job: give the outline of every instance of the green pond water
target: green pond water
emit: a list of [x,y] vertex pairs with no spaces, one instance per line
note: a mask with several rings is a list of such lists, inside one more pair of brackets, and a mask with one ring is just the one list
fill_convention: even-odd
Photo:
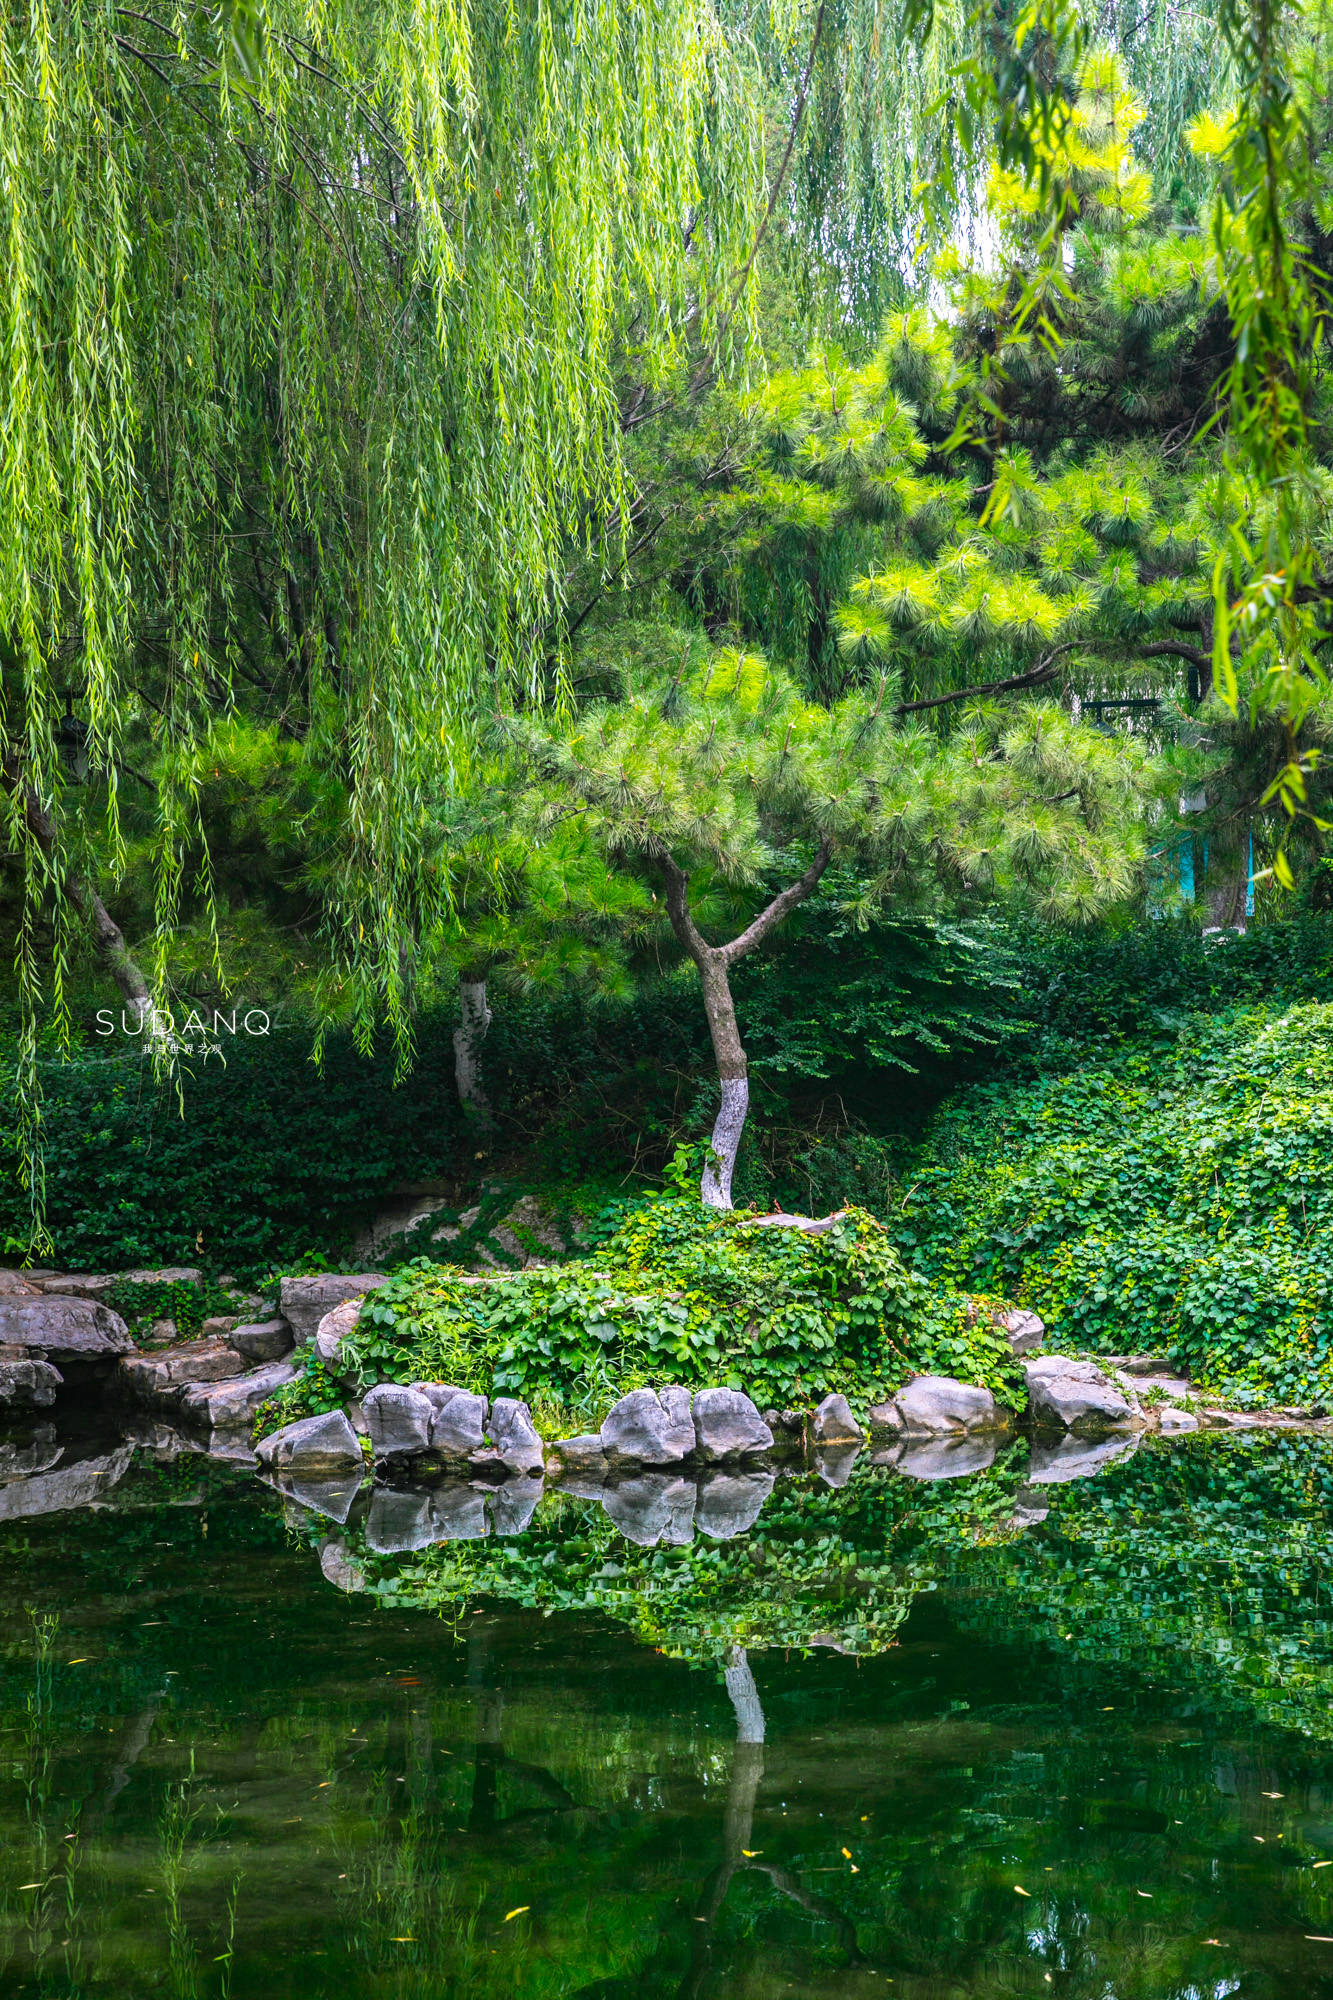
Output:
[[[393,1554],[368,1494],[328,1497],[324,1515],[205,1457],[58,1437],[0,1464],[0,1684],[0,1995],[235,1996],[235,2000],[545,2000],[545,1996],[962,2000],[1052,1993],[1088,2000],[1274,2000],[1332,1994],[1333,1652],[1328,1564],[1333,1448],[1319,1437],[1211,1438],[1138,1449],[1088,1478],[1036,1485],[1021,1442],[987,1472],[932,1482],[861,1462],[779,1478],[749,1527],[718,1540],[674,1512],[676,1541],[631,1542],[596,1500],[547,1494],[521,1530],[494,1505],[459,1538]],[[464,1498],[431,1496],[429,1519],[458,1522]]]

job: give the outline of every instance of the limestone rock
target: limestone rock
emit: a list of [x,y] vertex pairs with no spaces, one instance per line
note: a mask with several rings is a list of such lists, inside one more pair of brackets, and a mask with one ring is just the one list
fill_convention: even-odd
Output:
[[567,1256],[568,1248],[553,1218],[537,1197],[525,1194],[503,1219],[489,1231],[489,1240],[523,1268],[539,1267]]
[[260,1462],[275,1472],[312,1475],[352,1468],[360,1475],[364,1463],[360,1444],[343,1411],[336,1410],[300,1419],[260,1440],[255,1449]]
[[181,1404],[183,1415],[210,1429],[221,1431],[247,1428],[259,1407],[282,1387],[298,1378],[298,1370],[285,1360],[267,1364],[234,1380],[217,1383],[198,1383],[185,1390]]
[[600,1433],[586,1433],[555,1441],[549,1448],[559,1462],[558,1471],[606,1475],[608,1465]]
[[179,1339],[179,1331],[176,1320],[167,1316],[151,1322],[145,1332],[140,1335],[139,1340],[140,1351],[172,1345]]
[[208,1458],[253,1469],[258,1467],[260,1463],[248,1440],[248,1431],[244,1429],[210,1431],[207,1446],[203,1447]]
[[50,1407],[63,1380],[56,1367],[46,1360],[18,1355],[12,1358],[0,1359],[0,1411],[7,1414],[17,1410]]
[[608,1413],[600,1429],[601,1448],[610,1462],[631,1462],[651,1465],[678,1463],[695,1452],[696,1436],[689,1392],[672,1384],[658,1391],[648,1388],[637,1389],[620,1398]]
[[1197,1431],[1200,1427],[1199,1418],[1192,1412],[1169,1404],[1161,1405],[1158,1411],[1158,1427],[1163,1434],[1170,1435]]
[[436,1405],[431,1428],[431,1450],[447,1458],[466,1458],[483,1448],[489,1411],[488,1398],[462,1388],[450,1390]]
[[40,1285],[32,1280],[32,1274],[8,1268],[0,1268],[0,1296],[35,1296],[40,1290]]
[[280,1359],[291,1350],[293,1343],[292,1329],[284,1318],[273,1317],[262,1321],[237,1325],[229,1334],[229,1344],[248,1362],[255,1363]]
[[501,1463],[511,1472],[519,1474],[540,1473],[544,1470],[544,1450],[542,1441],[533,1424],[530,1411],[525,1401],[501,1397],[493,1402],[485,1435],[498,1452]]
[[1063,1356],[1046,1356],[1024,1363],[1032,1421],[1039,1427],[1058,1427],[1088,1435],[1133,1427],[1136,1415],[1128,1397],[1108,1380],[1107,1376],[1092,1363]]
[[808,1234],[822,1234],[831,1231],[846,1214],[845,1209],[821,1218],[815,1218],[793,1213],[779,1211],[748,1219],[744,1227],[789,1228]]
[[645,1548],[664,1542],[670,1545],[684,1545],[692,1539],[696,1494],[695,1481],[663,1472],[647,1472],[606,1487],[601,1496],[607,1515],[625,1539]]
[[1045,1336],[1045,1324],[1038,1314],[1030,1310],[1015,1308],[999,1316],[996,1323],[1008,1336],[1011,1351],[1017,1357],[1034,1351],[1041,1346]]
[[107,1306],[77,1296],[50,1294],[34,1297],[0,1295],[0,1344],[17,1344],[48,1360],[110,1358],[131,1352],[133,1346],[124,1321]]
[[825,1445],[852,1445],[864,1442],[865,1434],[856,1422],[845,1395],[833,1393],[823,1397],[814,1414],[812,1432],[815,1443]]
[[698,1391],[693,1400],[692,1411],[698,1454],[707,1462],[716,1462],[769,1450],[773,1445],[773,1435],[752,1400],[741,1392],[725,1388],[714,1388]]
[[362,1408],[376,1462],[397,1457],[425,1454],[430,1449],[432,1424],[435,1414],[431,1400],[408,1387],[385,1383],[372,1388],[363,1399]]
[[917,1375],[887,1404],[876,1406],[870,1413],[872,1427],[887,1429],[904,1436],[928,1437],[940,1435],[956,1435],[1001,1428],[1005,1422],[990,1390],[943,1376]]
[[283,1278],[280,1287],[280,1310],[291,1326],[297,1341],[306,1341],[314,1336],[322,1319],[335,1307],[348,1300],[362,1298],[367,1292],[384,1284],[387,1280],[380,1274],[353,1275],[325,1273],[312,1276]]
[[699,1481],[692,1523],[697,1530],[713,1539],[729,1539],[746,1532],[753,1526],[773,1489],[775,1475],[768,1470],[753,1469],[737,1472],[719,1470],[704,1473]]
[[120,1390],[136,1402],[152,1407],[172,1408],[180,1402],[186,1389],[194,1384],[220,1382],[240,1377],[246,1368],[243,1358],[223,1340],[211,1338],[187,1342],[151,1353],[130,1355],[118,1363],[116,1377]]
[[207,1338],[229,1336],[241,1323],[241,1315],[215,1315],[205,1318],[200,1325],[200,1336]]
[[317,1359],[332,1373],[337,1374],[342,1364],[342,1343],[355,1330],[361,1310],[361,1299],[353,1298],[342,1302],[329,1310],[320,1320],[315,1331],[314,1346]]

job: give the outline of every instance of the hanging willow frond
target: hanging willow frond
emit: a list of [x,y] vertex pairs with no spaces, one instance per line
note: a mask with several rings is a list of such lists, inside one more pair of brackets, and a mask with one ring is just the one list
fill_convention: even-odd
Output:
[[[746,300],[727,291],[725,323],[709,300],[752,249],[762,189],[760,121],[751,72],[730,50],[708,0],[524,0],[494,9],[452,0],[233,0],[229,7],[36,0],[0,14],[0,687],[5,831],[26,875],[17,974],[29,1023],[44,1001],[37,931],[61,890],[62,792],[54,729],[63,690],[79,698],[113,866],[123,855],[115,775],[131,730],[159,757],[156,929],[149,951],[159,989],[183,895],[208,892],[208,857],[195,799],[211,733],[245,678],[248,703],[297,730],[345,785],[350,809],[331,902],[364,1042],[381,1012],[407,1043],[400,965],[440,873],[420,867],[432,781],[466,764],[472,710],[534,683],[534,632],[550,604],[558,549],[625,514],[615,368],[629,341],[649,377],[671,368],[682,325],[720,346],[747,338]],[[30,836],[29,796],[56,829],[50,852]]]

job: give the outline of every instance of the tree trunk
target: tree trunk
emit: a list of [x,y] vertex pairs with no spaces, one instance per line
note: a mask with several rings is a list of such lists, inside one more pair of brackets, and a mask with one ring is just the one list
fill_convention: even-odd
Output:
[[459,1100],[466,1117],[483,1130],[490,1130],[494,1124],[494,1117],[482,1081],[480,1051],[492,1021],[492,1013],[488,1005],[485,979],[474,974],[460,976],[460,1024],[453,1034],[456,1084]]
[[[57,876],[66,899],[89,926],[96,954],[112,978],[135,1025],[131,1033],[146,1032],[146,1039],[166,1055],[172,1054],[176,1040],[156,1013],[148,981],[128,950],[124,936],[94,889],[72,870],[64,869]],[[30,786],[24,792],[26,826],[45,855],[54,857],[56,849],[55,826]]]
[[699,972],[704,1004],[719,1077],[721,1104],[711,1135],[710,1156],[701,1180],[701,1198],[705,1205],[722,1211],[731,1210],[733,1173],[749,1110],[748,1063],[740,1036],[729,979],[729,966],[755,948],[815,887],[832,857],[832,844],[825,839],[806,874],[777,895],[740,935],[721,947],[708,944],[693,922],[688,903],[688,875],[668,854],[660,857],[669,916],[677,939],[693,959]]
[[698,960],[705,1008],[720,1082],[721,1105],[711,1133],[710,1156],[702,1175],[701,1196],[705,1205],[722,1211],[732,1208],[732,1177],[749,1109],[748,1061],[741,1041],[725,960],[720,951],[710,950]]

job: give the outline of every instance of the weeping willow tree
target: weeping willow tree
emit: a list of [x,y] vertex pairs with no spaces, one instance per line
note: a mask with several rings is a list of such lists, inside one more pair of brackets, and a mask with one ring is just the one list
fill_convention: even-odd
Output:
[[[1004,74],[1010,38],[1027,34],[1039,9],[1005,0],[941,0],[930,8],[905,0],[789,0],[780,5],[724,0],[729,21],[754,41],[773,112],[770,191],[781,185],[780,226],[772,233],[791,294],[822,328],[873,339],[886,312],[918,287],[941,237],[985,238],[983,190],[994,144],[994,118],[959,119],[960,83],[984,76],[1004,92],[1014,85]],[[1219,43],[1214,7],[1202,0],[1094,0],[1077,12],[1087,42],[1120,55],[1130,87],[1145,109],[1139,153],[1169,199],[1192,208],[1208,190],[1208,171],[1184,141],[1198,115],[1224,103],[1236,86],[1237,65],[1228,42]],[[921,193],[932,184],[948,194],[932,215]]]
[[[39,1014],[64,1029],[66,967],[83,924],[139,1015],[152,1008],[183,894],[208,891],[209,860],[196,803],[213,727],[242,699],[302,734],[346,789],[346,824],[331,903],[364,1034],[379,1011],[404,1035],[403,982],[412,938],[438,919],[420,854],[429,784],[467,759],[469,714],[524,686],[560,549],[625,511],[616,371],[628,353],[645,380],[669,373],[682,338],[741,341],[763,169],[753,75],[735,59],[706,0],[583,0],[471,8],[450,0],[245,0],[215,6],[32,0],[0,15],[0,356],[0,676],[5,836],[24,878],[17,955],[30,1105]],[[123,863],[120,806],[131,738],[150,743],[157,830],[153,948],[141,973],[101,901],[65,790],[70,740],[102,791],[102,862]]]

